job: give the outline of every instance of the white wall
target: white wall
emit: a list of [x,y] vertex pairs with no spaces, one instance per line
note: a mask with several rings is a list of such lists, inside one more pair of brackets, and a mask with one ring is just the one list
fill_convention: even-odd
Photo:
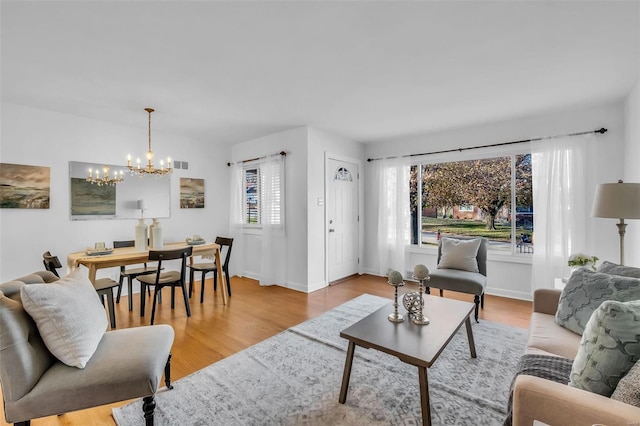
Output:
[[[64,264],[69,253],[86,249],[97,241],[104,241],[108,244],[114,240],[133,239],[135,220],[96,220],[70,221],[69,161],[80,161],[96,163],[126,164],[126,154],[142,155],[146,152],[147,126],[142,115],[140,126],[135,128],[3,102],[1,113],[2,123],[0,147],[0,162],[50,167],[51,177],[50,210],[0,209],[0,283],[43,268],[42,253],[48,250],[57,255]],[[228,174],[226,163],[230,156],[230,149],[175,135],[163,134],[152,130],[152,147],[156,155],[190,162],[188,170],[176,170],[171,176],[171,218],[161,220],[165,242],[180,241],[193,234],[199,234],[209,240],[228,231]],[[179,180],[180,176],[205,179],[205,209],[179,209]],[[114,269],[99,272],[99,276],[113,277],[118,271]]]
[[[365,145],[366,158],[375,158],[474,146],[599,129],[605,126],[609,131],[605,134],[597,137],[597,143],[589,150],[588,173],[584,180],[587,193],[587,205],[591,206],[596,184],[603,182],[614,182],[621,177],[624,164],[625,144],[624,103],[620,102],[595,107],[553,112],[542,115],[431,134],[419,135],[387,142]],[[531,300],[531,267],[529,261],[490,253],[488,261],[488,282],[487,293]],[[588,227],[587,250],[600,258],[615,261],[619,255],[614,222],[604,219],[591,218],[590,210],[585,212]],[[377,271],[378,257],[376,249],[377,219],[375,200],[377,182],[365,181],[365,211],[369,213],[365,217],[365,270],[372,273]],[[430,267],[435,267],[435,250],[428,248],[413,248],[408,251],[406,269],[411,270],[416,263],[423,263]],[[461,157],[456,154],[440,157],[454,160]]]
[[[627,98],[625,105],[625,119],[626,129],[624,159],[625,157],[624,170],[624,181],[631,183],[640,183],[640,74],[639,79]],[[625,264],[633,266],[640,267],[640,220],[627,220],[628,224],[625,237]]]

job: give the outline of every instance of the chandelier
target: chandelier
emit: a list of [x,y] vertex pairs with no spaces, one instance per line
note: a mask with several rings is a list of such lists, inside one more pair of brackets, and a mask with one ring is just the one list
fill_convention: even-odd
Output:
[[89,173],[86,179],[86,181],[99,186],[115,186],[116,184],[124,182],[123,171],[116,172],[113,178],[110,178],[109,172],[110,168],[107,164],[103,168],[103,174],[100,178],[100,172],[97,168],[95,171],[95,177],[93,170],[89,167]]
[[151,149],[151,114],[155,110],[151,108],[145,108],[149,115],[148,118],[148,150],[146,154],[147,162],[146,166],[142,168],[140,158],[137,158],[135,167],[131,161],[131,155],[128,155],[127,160],[127,167],[132,174],[141,175],[139,176],[148,175],[163,176],[172,172],[173,170],[171,166],[171,158],[167,156],[167,164],[165,168],[164,160],[160,160],[160,168],[155,168],[153,162],[153,157],[154,155]]

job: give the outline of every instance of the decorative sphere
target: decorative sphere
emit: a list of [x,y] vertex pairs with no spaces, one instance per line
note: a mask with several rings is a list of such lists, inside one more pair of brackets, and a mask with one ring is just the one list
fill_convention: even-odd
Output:
[[396,285],[402,283],[403,281],[403,277],[401,273],[397,271],[391,271],[388,275],[388,279],[389,283]]
[[407,292],[403,297],[403,304],[408,313],[412,317],[418,313],[420,309],[424,304],[424,301],[421,296],[419,292]]
[[419,264],[414,267],[413,273],[415,278],[420,279],[424,279],[428,277],[429,277],[429,270],[426,266],[422,264]]

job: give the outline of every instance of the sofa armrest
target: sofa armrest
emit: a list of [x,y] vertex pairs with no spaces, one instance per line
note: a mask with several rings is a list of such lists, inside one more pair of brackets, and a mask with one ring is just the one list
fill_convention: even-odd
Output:
[[603,424],[609,426],[626,426],[640,424],[640,408],[600,395],[571,387],[567,385],[536,377],[524,375],[519,375],[515,381],[513,404],[513,426],[531,426],[535,420],[551,425],[586,425]]
[[558,307],[558,302],[562,291],[555,289],[536,289],[534,292],[533,311],[546,314],[555,315]]

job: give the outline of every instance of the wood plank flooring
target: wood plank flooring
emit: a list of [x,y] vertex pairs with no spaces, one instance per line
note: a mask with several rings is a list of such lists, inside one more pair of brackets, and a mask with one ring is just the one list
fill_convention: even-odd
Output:
[[[196,283],[191,301],[192,316],[187,319],[183,299],[177,293],[175,309],[171,311],[169,291],[165,290],[162,304],[156,309],[156,323],[171,324],[175,331],[172,364],[172,381],[181,378],[276,334],[294,325],[316,316],[364,293],[393,298],[393,287],[388,285],[385,278],[366,275],[354,277],[315,292],[307,294],[275,286],[261,288],[255,280],[232,277],[232,295],[228,305],[223,305],[221,291],[213,292],[212,280],[207,280],[204,304],[199,304],[200,292],[199,283]],[[518,327],[528,328],[531,309],[531,302],[486,295],[485,308],[480,310],[480,319],[498,322]],[[110,408],[126,404],[122,402],[114,404],[31,421],[33,426],[56,425],[115,425]],[[134,312],[128,312],[126,297],[116,307],[117,327],[123,328],[147,325],[150,318],[150,303],[147,303],[147,315],[141,318],[139,314],[139,295],[134,295]],[[472,302],[473,296],[446,291],[444,296]],[[416,290],[417,286],[409,283],[400,293]],[[122,348],[135,353],[136,347]],[[1,425],[7,425],[2,415]]]

